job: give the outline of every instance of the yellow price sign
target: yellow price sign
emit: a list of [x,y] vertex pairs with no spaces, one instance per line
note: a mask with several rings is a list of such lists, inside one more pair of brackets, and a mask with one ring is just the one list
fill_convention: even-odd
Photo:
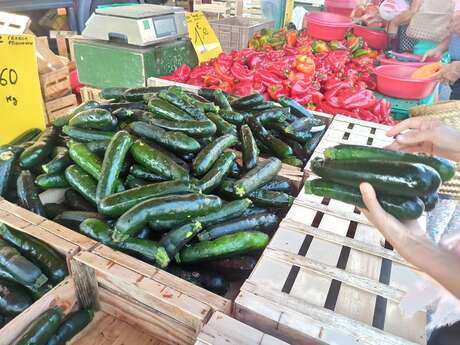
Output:
[[0,117],[1,121],[0,132],[0,144],[6,144],[19,134],[30,128],[45,128],[45,116],[39,80],[34,37],[27,35],[0,35]]
[[200,63],[208,61],[218,56],[222,51],[220,43],[214,31],[207,20],[205,16],[202,12],[193,12],[191,13],[187,13],[186,18],[188,28],[189,36],[196,52]]
[[286,5],[284,22],[284,26],[286,26],[292,21],[294,6],[294,0],[286,0]]

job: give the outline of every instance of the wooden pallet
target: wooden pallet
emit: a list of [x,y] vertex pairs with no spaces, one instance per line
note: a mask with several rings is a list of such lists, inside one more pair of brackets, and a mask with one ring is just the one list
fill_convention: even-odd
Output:
[[47,114],[47,124],[52,123],[56,119],[67,114],[71,110],[78,106],[78,102],[76,96],[73,94],[71,94],[45,103],[45,106]]
[[198,335],[195,345],[220,345],[224,344],[231,345],[288,345],[287,343],[255,329],[219,312],[215,312],[211,318]]
[[104,101],[100,96],[101,89],[90,87],[85,86],[80,89],[80,93],[82,102],[94,101],[101,102],[99,101]]
[[45,102],[51,101],[65,96],[71,94],[72,90],[70,80],[69,72],[69,68],[66,66],[60,69],[40,75],[40,79],[43,99],[44,98]]
[[[238,319],[288,342],[305,344],[322,342],[331,343],[342,343],[345,339],[351,344],[425,344],[426,313],[421,310],[411,317],[405,317],[399,309],[399,304],[410,282],[417,278],[417,270],[390,248],[382,236],[354,206],[305,194],[301,192],[278,229],[250,277],[241,288],[241,293],[235,301],[235,314]],[[364,144],[381,145],[388,141],[383,135],[386,127],[339,116],[332,123],[316,153],[319,157],[325,148],[343,141]]]

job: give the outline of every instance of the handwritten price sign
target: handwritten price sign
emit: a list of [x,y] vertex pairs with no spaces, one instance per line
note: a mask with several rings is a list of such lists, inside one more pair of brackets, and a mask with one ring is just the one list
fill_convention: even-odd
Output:
[[45,117],[39,79],[34,38],[26,35],[0,35],[0,119],[1,123],[0,130],[0,144],[5,144],[22,132],[30,128],[45,128]]
[[200,63],[208,61],[213,58],[217,57],[222,51],[220,43],[215,33],[206,18],[202,12],[195,12],[186,14],[186,19],[188,27],[189,36],[196,52]]

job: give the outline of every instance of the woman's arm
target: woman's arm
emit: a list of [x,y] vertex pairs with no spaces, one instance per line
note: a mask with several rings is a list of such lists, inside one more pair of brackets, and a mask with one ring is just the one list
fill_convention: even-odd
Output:
[[413,0],[408,10],[407,10],[403,12],[398,16],[394,18],[391,22],[392,26],[394,26],[398,27],[402,25],[409,24],[412,18],[418,11],[422,3],[422,0]]

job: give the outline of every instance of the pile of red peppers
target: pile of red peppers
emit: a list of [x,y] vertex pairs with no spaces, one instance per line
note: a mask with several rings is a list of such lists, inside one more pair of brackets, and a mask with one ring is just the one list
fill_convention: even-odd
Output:
[[295,44],[286,45],[282,50],[274,50],[267,46],[262,52],[249,48],[227,54],[223,53],[216,58],[190,69],[187,65],[183,65],[171,75],[161,78],[167,80],[210,88],[219,88],[231,94],[244,96],[257,92],[261,94],[267,99],[277,100],[281,96],[291,97],[307,108],[333,114],[341,114],[364,120],[393,125],[391,115],[391,104],[385,100],[377,100],[372,91],[377,87],[373,73],[374,63],[374,56],[353,57],[348,40],[333,45],[329,44],[328,49],[312,49],[313,40],[305,33],[300,33]]

